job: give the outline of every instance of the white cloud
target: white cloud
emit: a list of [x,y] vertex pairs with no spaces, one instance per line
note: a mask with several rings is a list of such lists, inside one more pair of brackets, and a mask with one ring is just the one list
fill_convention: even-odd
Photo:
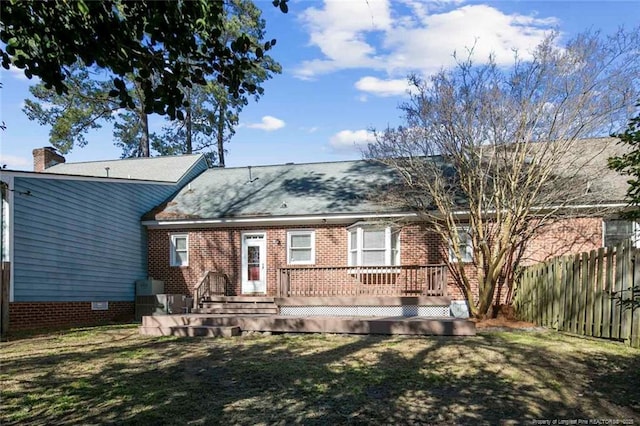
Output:
[[342,130],[331,137],[329,143],[332,148],[337,151],[359,151],[368,144],[375,141],[375,137],[372,132],[365,130]]
[[374,77],[368,76],[362,78],[355,83],[355,87],[359,90],[383,97],[403,95],[407,93],[409,89],[409,84],[407,79],[394,79],[384,80]]
[[8,70],[14,78],[25,81],[26,81],[30,80],[25,76],[24,72],[24,69],[22,69],[18,68],[11,64],[9,70]]
[[274,131],[285,127],[285,123],[283,120],[276,118],[272,116],[263,116],[260,123],[253,123],[246,126],[249,128],[258,129],[266,131]]
[[[400,79],[412,72],[424,76],[454,64],[452,55],[454,51],[462,53],[473,46],[475,61],[484,61],[493,53],[499,65],[512,62],[514,48],[524,58],[559,22],[553,17],[542,18],[534,15],[509,14],[489,5],[475,4],[460,6],[461,0],[438,0],[430,2],[411,0],[392,2],[385,0],[353,1],[327,1],[320,7],[310,7],[303,12],[302,21],[309,34],[309,44],[321,50],[319,57],[302,62],[295,71],[296,76],[303,79],[312,79],[319,75],[347,69],[366,69],[387,75],[380,77],[365,77],[357,83],[365,87],[360,89],[378,96],[390,96],[404,94],[400,89]],[[382,81],[390,82],[383,85]]]
[[6,169],[21,170],[30,169],[33,164],[31,158],[27,158],[18,156],[3,154],[0,153],[0,167],[7,165]]
[[297,76],[304,79],[312,78],[318,74],[322,74],[341,69],[350,68],[375,67],[381,59],[375,57],[375,47],[366,40],[366,34],[373,32],[386,31],[391,23],[390,7],[386,0],[353,1],[333,0],[326,0],[322,9],[313,7],[306,9],[302,15],[302,21],[309,30],[310,44],[318,47],[322,53],[323,58],[303,62],[299,68],[294,71]]

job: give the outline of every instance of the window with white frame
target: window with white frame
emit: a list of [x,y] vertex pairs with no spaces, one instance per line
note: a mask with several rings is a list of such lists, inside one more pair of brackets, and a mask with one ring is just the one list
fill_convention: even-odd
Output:
[[[461,256],[460,260],[465,263],[473,261],[473,245],[471,236],[468,231],[468,228],[460,228],[457,230],[458,238],[458,248]],[[455,254],[454,246],[451,241],[449,244],[449,260],[452,262],[458,262],[458,258]]]
[[171,234],[170,239],[170,266],[188,266],[188,234]]
[[400,235],[399,231],[390,227],[383,227],[367,224],[356,224],[348,229],[348,266],[392,266],[400,264]]
[[309,230],[296,230],[287,232],[287,264],[315,264],[315,231]]
[[639,228],[636,222],[620,219],[609,219],[603,221],[603,246],[608,247],[616,246],[618,244],[628,239],[632,240],[635,246],[637,247],[640,240],[638,237]]

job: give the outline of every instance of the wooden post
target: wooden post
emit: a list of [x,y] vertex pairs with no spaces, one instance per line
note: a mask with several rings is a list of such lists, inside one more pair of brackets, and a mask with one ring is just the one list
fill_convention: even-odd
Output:
[[[639,250],[634,250],[634,254],[632,258],[633,278],[631,300],[640,303],[640,259],[638,259],[640,252]],[[640,348],[640,307],[636,302],[633,305],[632,315],[631,336],[630,343],[632,347]]]
[[552,284],[551,290],[553,295],[553,303],[551,311],[552,312],[550,325],[553,329],[558,330],[558,324],[560,320],[560,300],[561,295],[562,269],[563,269],[562,258],[556,258],[553,262],[553,278],[551,282]]
[[[631,242],[629,240],[624,244],[623,263],[624,261],[623,270],[622,291],[620,297],[620,304],[627,300],[632,300],[633,293],[632,289],[633,285],[633,271]],[[630,344],[632,323],[632,305],[623,304],[621,307],[621,327],[620,338],[625,340],[625,341]]]
[[612,306],[614,302],[612,297],[612,293],[614,286],[614,262],[613,264],[615,250],[611,248],[607,248],[606,267],[606,277],[603,295],[602,333],[602,337],[607,338],[611,338],[612,310]]
[[604,248],[599,248],[597,252],[595,289],[594,296],[594,306],[593,329],[593,335],[600,338],[602,335],[602,324],[603,304],[605,301],[603,285],[604,266],[605,268],[604,259]]
[[594,300],[596,292],[596,280],[595,271],[597,256],[597,251],[594,250],[589,253],[588,264],[588,272],[586,284],[584,291],[586,292],[586,299],[585,334],[588,336],[592,336],[594,327]]
[[621,293],[623,289],[624,266],[623,245],[621,244],[616,246],[615,267],[614,289],[613,287],[614,296],[611,301],[612,315],[612,323],[611,338],[620,339],[620,330],[621,308],[620,304],[621,298]]

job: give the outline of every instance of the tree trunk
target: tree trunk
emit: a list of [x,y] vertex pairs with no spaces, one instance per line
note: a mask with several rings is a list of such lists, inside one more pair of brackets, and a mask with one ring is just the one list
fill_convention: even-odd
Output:
[[217,124],[218,128],[217,134],[218,156],[218,167],[225,167],[224,152],[224,137],[225,121],[226,105],[226,101],[222,100],[219,106],[219,115]]
[[192,154],[193,150],[192,141],[192,108],[191,89],[187,89],[187,94],[189,105],[186,109],[185,126],[186,130],[185,151],[186,154]]
[[142,134],[140,142],[140,147],[139,149],[140,157],[150,157],[149,134],[148,116],[146,113],[142,112],[140,116],[141,123],[142,127]]

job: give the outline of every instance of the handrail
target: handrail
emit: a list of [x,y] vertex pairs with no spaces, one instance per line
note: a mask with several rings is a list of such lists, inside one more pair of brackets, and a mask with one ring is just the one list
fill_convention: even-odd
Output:
[[227,275],[221,272],[215,271],[206,271],[198,284],[194,287],[194,308],[198,308],[201,302],[215,295],[226,295],[228,279]]
[[447,267],[443,264],[428,265],[368,266],[337,266],[325,267],[311,266],[287,267],[278,269],[278,285],[277,292],[279,297],[308,296],[356,296],[360,295],[375,296],[447,296]]

